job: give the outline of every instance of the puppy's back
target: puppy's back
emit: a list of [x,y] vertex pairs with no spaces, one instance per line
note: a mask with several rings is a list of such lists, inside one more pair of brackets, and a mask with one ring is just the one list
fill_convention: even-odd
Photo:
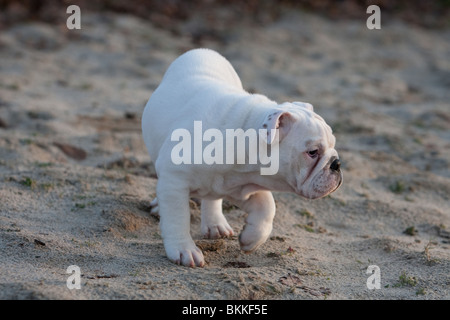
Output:
[[144,110],[142,118],[142,129],[144,141],[151,157],[155,160],[158,156],[160,149],[165,141],[170,138],[171,132],[177,128],[188,128],[193,125],[193,120],[198,119],[210,113],[209,108],[225,95],[232,94],[240,96],[248,94],[243,90],[239,77],[227,59],[215,51],[208,49],[193,49],[180,56],[170,65],[157,89],[152,94]]
[[228,60],[215,51],[204,48],[190,50],[178,57],[169,67],[164,76],[163,81],[175,82],[195,78],[204,78],[210,80],[222,81],[237,88],[242,89],[242,84],[240,79],[236,72]]

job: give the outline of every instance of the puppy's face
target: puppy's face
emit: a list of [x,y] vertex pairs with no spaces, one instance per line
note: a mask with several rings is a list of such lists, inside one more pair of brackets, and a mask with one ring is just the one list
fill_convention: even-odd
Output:
[[338,154],[334,147],[334,136],[332,136],[330,131],[330,135],[333,139],[329,140],[315,136],[311,139],[305,141],[304,146],[299,154],[301,166],[296,180],[298,193],[306,198],[315,199],[323,197],[338,189],[342,183],[343,177],[340,168],[340,162]]
[[279,116],[276,128],[279,129],[280,137],[280,168],[284,167],[283,174],[296,193],[306,198],[315,199],[323,197],[337,190],[342,183],[343,179],[342,173],[340,169],[340,162],[338,154],[335,148],[335,138],[330,127],[326,123],[323,118],[316,114],[310,104],[292,103],[294,104],[283,104],[284,112]]

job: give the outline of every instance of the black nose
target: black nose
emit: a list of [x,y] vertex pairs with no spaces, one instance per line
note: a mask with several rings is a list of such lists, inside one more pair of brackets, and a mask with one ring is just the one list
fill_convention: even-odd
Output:
[[331,163],[330,168],[332,171],[336,171],[339,172],[340,170],[340,168],[341,164],[339,159],[336,159]]

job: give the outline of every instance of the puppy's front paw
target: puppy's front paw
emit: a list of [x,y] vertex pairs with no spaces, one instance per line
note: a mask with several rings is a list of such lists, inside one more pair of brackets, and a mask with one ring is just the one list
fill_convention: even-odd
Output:
[[247,224],[242,232],[239,237],[240,246],[242,250],[246,253],[250,253],[257,249],[261,245],[268,239],[272,230],[272,225],[256,226]]
[[185,266],[192,267],[203,267],[205,264],[204,257],[202,252],[195,244],[192,240],[188,240],[184,241],[169,241],[165,242],[165,246],[167,257],[173,262],[177,264],[181,264]]

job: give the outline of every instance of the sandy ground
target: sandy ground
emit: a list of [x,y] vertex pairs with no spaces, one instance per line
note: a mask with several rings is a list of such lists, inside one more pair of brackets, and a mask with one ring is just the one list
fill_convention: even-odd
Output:
[[[382,30],[368,30],[364,21],[333,21],[299,12],[285,11],[278,20],[261,23],[216,21],[196,17],[172,26],[170,32],[132,16],[112,14],[82,14],[82,30],[68,31],[64,24],[52,25],[36,22],[20,24],[3,31],[0,36],[0,299],[450,299],[450,269],[450,30],[426,30],[394,20],[382,20]],[[141,137],[140,118],[146,102],[172,60],[185,51],[195,47],[208,47],[219,51],[233,63],[247,90],[264,94],[279,102],[300,100],[312,103],[334,130],[343,165],[344,183],[338,191],[323,199],[310,201],[291,194],[275,193],[277,208],[272,238],[250,256],[240,253],[237,238],[215,241],[201,239],[199,209],[195,202],[191,203],[192,236],[204,250],[207,266],[194,269],[173,265],[165,256],[156,216],[149,215],[149,201],[155,196],[156,176]],[[242,229],[245,216],[243,211],[226,204],[224,210],[230,224],[237,233]],[[81,290],[68,290],[66,267],[77,264],[81,271]],[[381,290],[369,290],[366,285],[368,265],[378,265],[381,273]],[[209,24],[214,24],[216,32],[208,33]]]

